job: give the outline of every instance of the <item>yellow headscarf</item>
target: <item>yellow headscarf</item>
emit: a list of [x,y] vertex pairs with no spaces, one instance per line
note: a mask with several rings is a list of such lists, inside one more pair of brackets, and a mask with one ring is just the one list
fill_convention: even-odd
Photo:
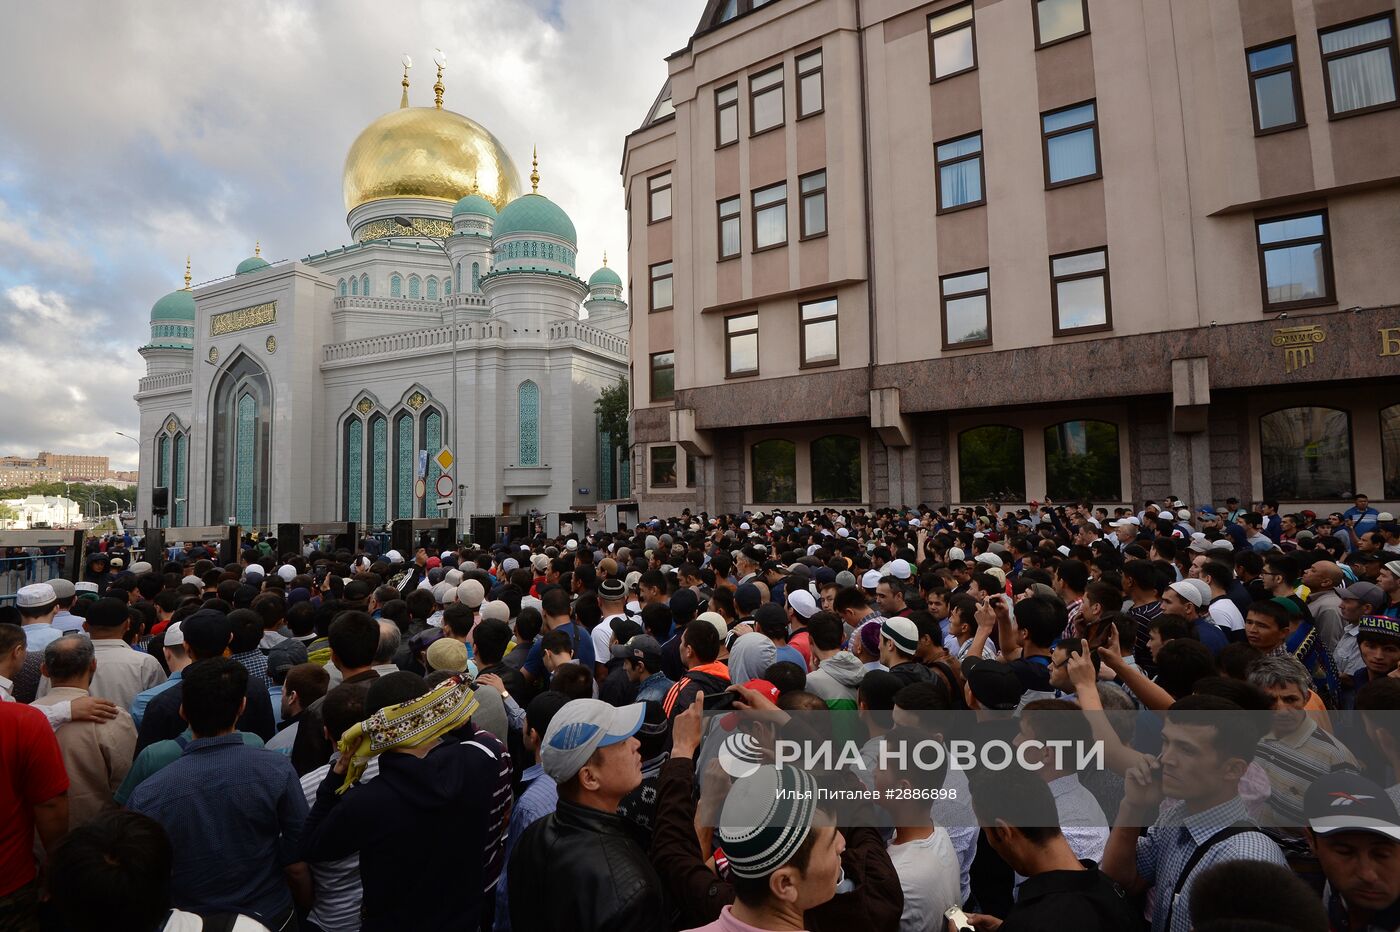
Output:
[[459,674],[444,681],[425,694],[411,701],[383,708],[366,720],[353,726],[343,734],[338,746],[341,757],[351,760],[344,781],[336,793],[343,793],[359,779],[371,758],[388,750],[418,748],[466,724],[479,706],[465,674]]

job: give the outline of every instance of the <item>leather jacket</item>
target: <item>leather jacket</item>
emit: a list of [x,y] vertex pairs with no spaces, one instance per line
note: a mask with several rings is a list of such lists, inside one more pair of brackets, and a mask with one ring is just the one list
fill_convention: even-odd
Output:
[[553,932],[662,932],[670,928],[670,912],[665,903],[662,884],[644,850],[638,845],[626,820],[617,815],[559,799],[555,812],[530,825],[515,844],[508,871],[508,891],[512,927],[521,930],[549,930]]

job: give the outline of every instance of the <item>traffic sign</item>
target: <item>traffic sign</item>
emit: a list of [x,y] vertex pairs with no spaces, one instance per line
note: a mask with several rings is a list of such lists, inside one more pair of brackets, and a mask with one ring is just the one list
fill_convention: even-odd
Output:
[[437,503],[438,510],[446,510],[452,507],[452,498],[440,498]]
[[414,493],[415,497],[421,499],[425,497],[426,493],[426,483],[424,479],[420,478],[415,481],[415,489]]
[[455,462],[455,458],[449,448],[445,447],[435,456],[435,461],[444,472],[449,471]]
[[454,487],[453,480],[450,475],[443,473],[437,479],[435,483],[435,490],[440,498],[451,499]]

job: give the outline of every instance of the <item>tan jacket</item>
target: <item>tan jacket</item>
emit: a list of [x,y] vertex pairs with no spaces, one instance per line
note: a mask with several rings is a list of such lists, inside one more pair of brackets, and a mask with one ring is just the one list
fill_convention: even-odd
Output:
[[[137,731],[128,712],[119,708],[116,719],[100,724],[92,722],[70,722],[58,728],[56,735],[70,783],[68,794],[70,829],[78,827],[106,810],[116,808],[112,795],[120,785],[131,766],[136,749]],[[69,687],[55,687],[33,703],[37,706],[50,706],[89,696],[88,690]]]

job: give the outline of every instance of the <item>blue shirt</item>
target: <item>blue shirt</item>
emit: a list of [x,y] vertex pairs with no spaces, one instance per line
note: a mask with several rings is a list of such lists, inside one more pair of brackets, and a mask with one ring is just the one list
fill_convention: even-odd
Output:
[[247,914],[272,927],[293,906],[282,868],[300,860],[298,849],[308,809],[298,776],[286,756],[263,749],[247,747],[239,733],[193,740],[179,759],[141,783],[132,794],[127,807],[158,820],[171,838],[174,854],[171,890],[173,907],[191,912],[237,912]]
[[800,669],[806,672],[807,668],[807,664],[801,653],[789,645],[785,645],[776,648],[774,663],[781,662],[789,662],[793,663]]
[[664,672],[658,672],[646,678],[641,684],[635,702],[641,702],[652,701],[663,702],[674,683]]
[[[595,663],[595,655],[591,633],[577,628],[574,623],[570,622],[553,629],[562,631],[575,641],[574,660],[582,665],[588,670],[593,670]],[[534,641],[522,668],[538,680],[545,674],[542,655],[542,639]]]
[[135,725],[139,729],[146,709],[151,700],[156,696],[173,686],[181,680],[182,671],[173,671],[166,681],[139,693],[134,697],[129,711]]
[[502,871],[496,889],[496,904],[494,932],[511,932],[507,878],[508,865],[516,843],[521,834],[537,820],[555,811],[558,800],[557,785],[554,779],[545,774],[541,765],[536,764],[523,771],[521,780],[529,784],[517,801],[512,811],[506,840],[505,859],[506,867]]
[[1354,532],[1358,535],[1366,533],[1375,529],[1380,513],[1375,509],[1368,507],[1363,511],[1353,507],[1342,513],[1343,520],[1355,520]]
[[1228,639],[1220,627],[1207,618],[1199,618],[1194,623],[1195,632],[1201,643],[1209,649],[1212,655],[1218,657],[1220,653],[1228,643]]

